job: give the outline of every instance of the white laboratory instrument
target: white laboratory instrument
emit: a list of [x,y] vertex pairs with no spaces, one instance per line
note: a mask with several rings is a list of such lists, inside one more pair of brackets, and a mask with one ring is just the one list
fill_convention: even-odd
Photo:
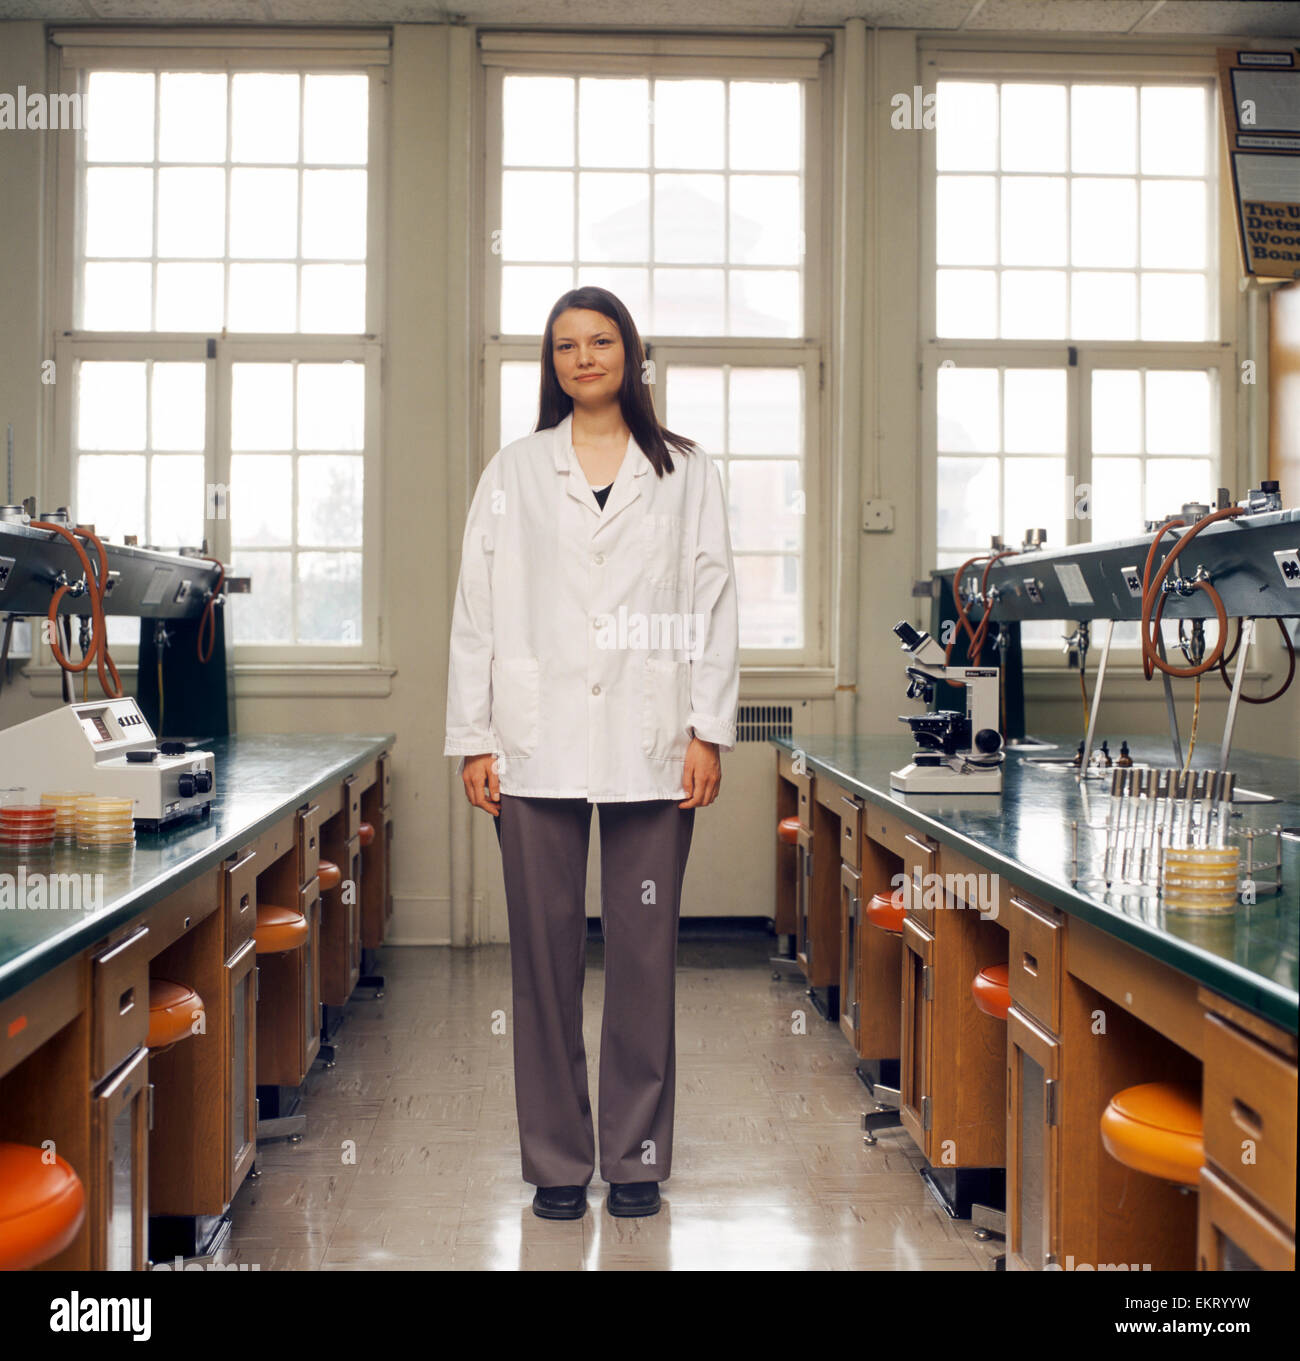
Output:
[[910,726],[918,747],[911,764],[890,774],[890,788],[909,793],[1001,793],[1002,787],[1003,742],[999,726],[999,672],[997,668],[946,666],[944,649],[929,635],[902,621],[893,628],[914,663],[907,666],[908,697],[931,701],[936,680],[960,682],[965,685],[966,713],[946,710],[899,717]]
[[183,818],[209,812],[215,788],[214,754],[210,751],[188,750],[181,741],[158,741],[133,698],[127,697],[73,703],[0,731],[0,784],[24,793],[25,801],[36,804],[44,791],[83,789],[94,795],[130,796],[134,802],[133,816],[138,828],[149,831]]

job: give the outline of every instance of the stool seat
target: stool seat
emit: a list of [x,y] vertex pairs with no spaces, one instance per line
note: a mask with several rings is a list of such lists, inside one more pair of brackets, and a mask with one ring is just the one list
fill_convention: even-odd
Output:
[[869,923],[881,929],[894,934],[902,934],[905,916],[903,890],[901,887],[891,894],[883,893],[875,894],[869,901],[866,908],[866,916]]
[[85,1218],[85,1193],[82,1181],[68,1162],[56,1153],[52,1162],[44,1161],[48,1155],[41,1147],[5,1142],[0,1143],[0,1270],[21,1270],[36,1266],[65,1250],[75,1239]]
[[375,835],[375,830],[373,824],[363,821],[359,825],[359,838],[360,846],[364,848],[369,846],[373,843]]
[[280,953],[300,948],[308,939],[309,927],[306,916],[295,908],[273,903],[259,904],[255,932],[256,954]]
[[799,830],[801,825],[798,817],[788,817],[780,820],[778,827],[778,839],[781,843],[791,845],[797,844]]
[[1204,1159],[1204,1149],[1200,1091],[1194,1084],[1159,1082],[1128,1087],[1111,1098],[1100,1120],[1102,1144],[1111,1156],[1128,1167],[1181,1185],[1196,1186]]
[[338,888],[342,880],[341,872],[337,864],[322,857],[319,861],[318,871],[319,883],[322,893]]
[[1011,1002],[1009,987],[1009,967],[1005,964],[996,964],[981,969],[972,981],[971,989],[976,1007],[981,1011],[1004,1022]]
[[165,1047],[191,1035],[195,1011],[203,1011],[203,1003],[198,993],[189,985],[161,978],[150,978],[149,1023],[146,1044],[151,1050]]

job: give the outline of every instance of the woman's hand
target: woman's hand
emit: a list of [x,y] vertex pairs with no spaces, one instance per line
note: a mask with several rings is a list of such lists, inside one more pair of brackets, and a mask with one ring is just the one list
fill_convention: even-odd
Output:
[[721,779],[721,763],[717,744],[693,736],[684,760],[683,787],[687,790],[689,798],[677,805],[682,809],[706,806],[714,801],[720,789]]
[[466,758],[463,766],[462,777],[468,801],[475,807],[483,809],[498,817],[500,810],[499,782],[495,753],[490,752]]

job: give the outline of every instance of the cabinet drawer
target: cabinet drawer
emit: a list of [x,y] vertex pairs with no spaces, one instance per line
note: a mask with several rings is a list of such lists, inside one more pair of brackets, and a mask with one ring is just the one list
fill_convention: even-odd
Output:
[[841,793],[836,796],[835,802],[841,821],[840,853],[842,862],[855,869],[861,869],[861,816],[863,809],[862,800]]
[[1293,1232],[1295,1224],[1297,1112],[1297,1067],[1209,1012],[1205,1017],[1204,1060],[1202,1104],[1206,1158]]
[[1004,893],[1009,941],[1009,982],[1012,999],[1020,1009],[1037,1020],[1053,1034],[1060,1034],[1061,956],[1062,921],[1059,914],[1026,898],[1014,889],[1008,888]]
[[345,840],[350,840],[359,835],[361,820],[361,780],[353,774],[343,781],[343,804],[345,835]]
[[319,872],[321,811],[320,805],[314,802],[297,811],[298,881],[300,885],[307,885]]
[[906,860],[908,853],[908,844],[906,837],[911,828],[892,814],[874,805],[870,805],[863,809],[862,819],[864,834]]
[[66,961],[11,996],[0,1001],[0,1078],[14,1069],[83,1010],[86,1003],[85,978],[86,958],[83,954]]
[[219,890],[215,872],[209,871],[186,884],[149,910],[148,917],[150,932],[150,956],[157,956],[215,911],[219,904]]
[[227,859],[222,868],[222,883],[223,905],[226,917],[226,941],[225,956],[227,960],[233,958],[246,941],[252,940],[256,924],[256,879],[258,860],[255,850],[249,849],[238,855]]
[[1201,1169],[1199,1190],[1198,1265],[1200,1270],[1247,1270],[1294,1271],[1294,1240],[1207,1166]]
[[92,957],[92,1081],[99,1081],[146,1043],[149,1023],[149,963],[152,951],[149,925],[140,921]]
[[392,759],[390,753],[385,752],[378,759],[377,780],[379,788],[381,806],[388,806],[391,801],[392,779]]
[[903,854],[905,877],[904,904],[907,915],[932,934],[935,928],[934,915],[936,902],[941,909],[946,905],[942,892],[936,887],[939,881],[936,870],[937,844],[919,832],[904,832],[904,847]]

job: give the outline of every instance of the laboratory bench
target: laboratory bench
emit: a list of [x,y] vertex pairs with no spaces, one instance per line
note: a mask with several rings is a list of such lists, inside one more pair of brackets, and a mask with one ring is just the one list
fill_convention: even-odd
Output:
[[[1009,1269],[1090,1269],[1121,1263],[1161,1269],[1294,1269],[1298,986],[1300,978],[1300,761],[1238,751],[1229,761],[1239,788],[1271,797],[1233,805],[1233,827],[1253,830],[1252,858],[1280,861],[1281,892],[1258,891],[1255,903],[1213,913],[1175,911],[1153,891],[1101,877],[1110,783],[1103,775],[1080,782],[1068,763],[1074,743],[1009,750],[1002,794],[904,794],[890,789],[890,773],[912,759],[911,738],[795,735],[771,739],[777,749],[775,931],[793,938],[793,955],[817,1010],[843,1032],[871,1101],[862,1118],[868,1142],[899,1125],[925,1156],[924,1178],[948,1213],[1005,1231]],[[1129,1108],[1145,1091],[1165,1100],[1171,1091],[1190,1095],[1169,1130],[1157,1121],[1158,1148],[1145,1172],[1103,1137],[1103,1117],[1132,1123],[1139,1145],[1148,1132]],[[1168,766],[1167,746],[1138,739],[1130,743],[1137,764]],[[1193,1151],[1187,1168],[1167,1172],[1168,1148]]]
[[[295,1092],[318,1057],[329,1057],[337,1013],[358,985],[383,983],[362,973],[368,954],[383,943],[391,914],[389,867],[392,833],[390,735],[234,735],[201,742],[215,756],[216,787],[207,813],[155,832],[137,831],[133,847],[93,852],[63,842],[44,852],[0,852],[10,899],[0,911],[0,1145],[42,1149],[66,1161],[84,1190],[84,1219],[64,1248],[38,1265],[56,1269],[143,1269],[151,1261],[216,1252],[230,1225],[225,1213],[256,1160],[258,1138],[293,1137],[305,1120],[292,1114]],[[47,889],[58,881],[62,905],[43,907],[36,876]]]

